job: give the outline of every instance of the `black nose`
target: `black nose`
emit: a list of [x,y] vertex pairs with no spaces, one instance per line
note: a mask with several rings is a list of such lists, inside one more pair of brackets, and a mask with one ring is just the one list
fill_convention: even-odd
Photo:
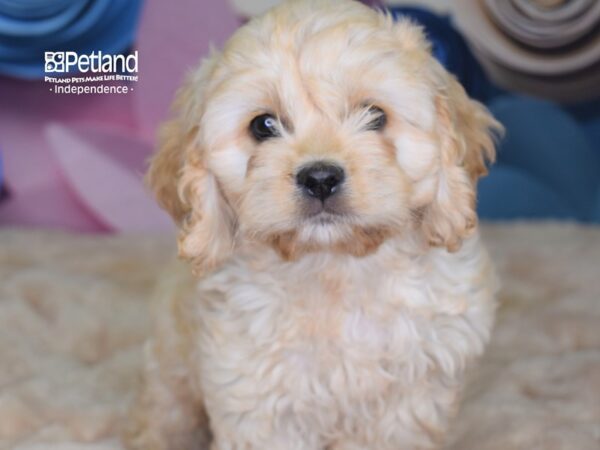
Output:
[[297,184],[302,188],[304,193],[308,195],[319,199],[323,201],[338,191],[339,187],[344,180],[345,176],[342,168],[334,164],[322,162],[317,162],[302,168],[298,173],[296,177]]

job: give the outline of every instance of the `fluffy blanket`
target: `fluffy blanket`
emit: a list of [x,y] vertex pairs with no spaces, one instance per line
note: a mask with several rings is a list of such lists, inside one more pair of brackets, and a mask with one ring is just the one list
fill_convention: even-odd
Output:
[[[138,379],[142,344],[150,329],[149,304],[157,278],[174,253],[173,239],[135,236],[104,237],[67,235],[58,233],[6,230],[0,232],[0,449],[29,450],[115,450],[121,448],[117,435]],[[483,233],[503,281],[497,325],[490,348],[478,369],[474,371],[448,446],[448,450],[598,450],[600,439],[600,230],[572,225],[524,224],[485,227]]]

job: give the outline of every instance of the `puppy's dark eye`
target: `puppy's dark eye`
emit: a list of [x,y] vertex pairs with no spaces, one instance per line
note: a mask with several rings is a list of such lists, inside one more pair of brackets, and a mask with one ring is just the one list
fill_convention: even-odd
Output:
[[377,106],[368,106],[368,110],[372,118],[370,122],[366,125],[366,130],[373,131],[378,131],[382,130],[385,126],[387,122],[387,117],[385,113],[382,109]]
[[249,128],[250,132],[255,139],[259,142],[275,137],[279,137],[280,135],[277,125],[278,121],[273,115],[269,114],[262,114],[252,119],[250,123]]

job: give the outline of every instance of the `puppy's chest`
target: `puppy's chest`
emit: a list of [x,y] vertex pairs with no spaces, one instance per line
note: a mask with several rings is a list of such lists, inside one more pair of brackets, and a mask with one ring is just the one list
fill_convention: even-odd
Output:
[[361,282],[348,282],[342,279],[330,278],[308,284],[290,294],[288,307],[282,309],[276,318],[276,352],[271,354],[293,374],[322,383],[332,390],[339,390],[346,395],[350,392],[360,392],[360,396],[374,389],[384,389],[392,380],[403,377],[402,373],[406,368],[406,361],[424,350],[421,345],[429,333],[431,325],[424,312],[408,307],[404,297],[411,294],[398,287],[390,288],[389,280],[382,277],[379,283]]
[[[464,298],[449,293],[445,286],[440,289],[430,271],[414,270],[401,273],[379,273],[371,277],[357,275],[337,274],[307,278],[286,276],[248,276],[247,272],[228,279],[228,290],[222,291],[223,283],[219,283],[221,295],[207,294],[206,298],[215,300],[203,303],[204,326],[198,329],[210,330],[206,345],[215,352],[215,358],[229,367],[243,366],[245,375],[241,379],[257,388],[290,393],[291,399],[323,401],[335,406],[340,399],[350,397],[361,403],[398,391],[399,384],[406,387],[422,380],[432,368],[437,354],[446,354],[447,341],[439,338],[445,329],[452,329],[455,334],[470,336],[471,330],[463,328]],[[239,355],[245,356],[238,362]]]
[[377,292],[359,292],[340,289],[337,295],[329,296],[313,289],[307,289],[302,297],[293,301],[290,309],[282,314],[282,322],[289,326],[280,329],[282,339],[292,344],[303,345],[309,343],[316,349],[332,349],[338,352],[350,347],[356,350],[364,347],[374,351],[383,351],[389,344],[390,337],[389,332],[393,322],[400,312],[400,308],[387,305],[377,304]]

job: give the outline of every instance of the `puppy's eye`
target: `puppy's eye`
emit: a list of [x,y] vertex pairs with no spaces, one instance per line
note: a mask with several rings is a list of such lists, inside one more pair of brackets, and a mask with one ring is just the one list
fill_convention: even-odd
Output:
[[273,115],[269,114],[262,114],[252,119],[250,123],[249,128],[250,132],[255,139],[259,142],[275,137],[281,136],[277,127],[278,121]]
[[387,117],[385,113],[382,109],[377,106],[372,105],[368,107],[369,114],[372,118],[365,128],[366,130],[373,131],[378,131],[382,130],[385,126],[387,122]]

